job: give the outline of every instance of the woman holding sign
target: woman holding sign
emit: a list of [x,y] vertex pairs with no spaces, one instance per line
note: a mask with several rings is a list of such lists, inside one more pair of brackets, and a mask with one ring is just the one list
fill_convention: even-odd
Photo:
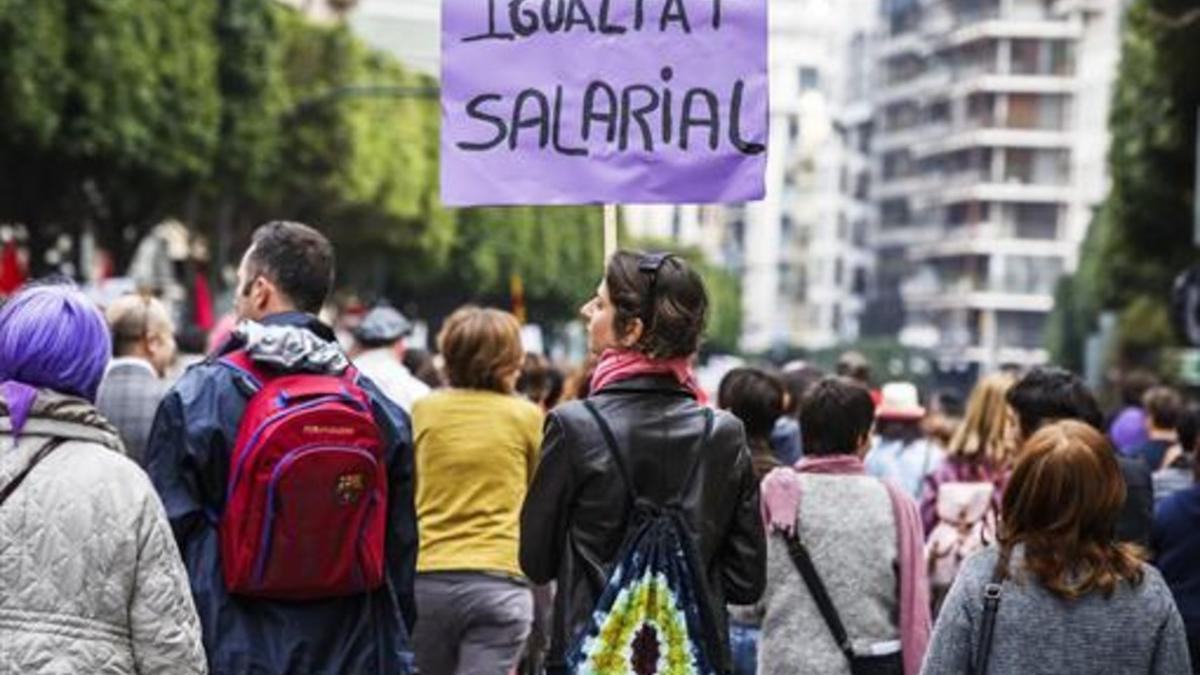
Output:
[[587,399],[563,405],[548,415],[540,463],[522,513],[520,558],[523,570],[534,583],[559,582],[547,671],[657,672],[655,663],[687,664],[687,672],[722,673],[730,671],[725,604],[755,602],[763,590],[765,547],[758,507],[758,491],[741,423],[732,415],[707,409],[690,364],[698,348],[709,308],[701,277],[676,255],[617,252],[610,260],[596,296],[581,310],[588,323],[589,346],[600,358]]

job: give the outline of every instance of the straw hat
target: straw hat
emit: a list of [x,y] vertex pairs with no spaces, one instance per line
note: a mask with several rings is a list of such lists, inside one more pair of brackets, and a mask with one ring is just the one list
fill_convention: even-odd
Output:
[[877,419],[896,420],[918,420],[924,417],[927,409],[920,405],[919,394],[916,386],[908,382],[892,382],[884,385],[882,389],[882,399],[877,408],[876,415]]

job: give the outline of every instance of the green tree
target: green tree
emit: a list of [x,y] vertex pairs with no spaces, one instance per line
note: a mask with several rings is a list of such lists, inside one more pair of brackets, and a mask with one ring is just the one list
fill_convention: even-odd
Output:
[[217,48],[210,29],[214,16],[213,4],[181,0],[7,0],[0,3],[0,89],[4,121],[0,125],[0,176],[7,189],[0,197],[0,210],[28,223],[35,234],[52,233],[57,224],[90,222],[101,226],[101,232],[119,232],[134,216],[178,202],[209,172],[218,133]]
[[1116,311],[1121,317],[1116,358],[1121,365],[1146,364],[1175,341],[1170,331],[1163,330],[1172,279],[1196,260],[1192,242],[1192,210],[1195,170],[1196,117],[1200,99],[1200,83],[1195,76],[1195,64],[1200,62],[1200,21],[1182,18],[1194,4],[1183,0],[1136,0],[1128,9],[1122,41],[1122,54],[1110,117],[1111,141],[1108,164],[1112,179],[1112,190],[1096,217],[1083,248],[1078,271],[1068,285],[1062,287],[1050,334],[1052,352],[1072,366],[1082,361],[1080,336],[1095,329],[1100,311]]

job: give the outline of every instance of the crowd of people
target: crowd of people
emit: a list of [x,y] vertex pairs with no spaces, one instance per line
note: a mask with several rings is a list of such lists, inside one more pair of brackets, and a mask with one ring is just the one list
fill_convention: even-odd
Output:
[[582,311],[592,358],[585,370],[568,374],[522,347],[520,322],[509,312],[468,305],[445,319],[433,354],[408,348],[409,320],[390,306],[372,308],[354,327],[350,350],[318,316],[336,281],[334,248],[319,231],[299,223],[273,222],[258,228],[237,272],[234,326],[172,384],[165,379],[177,355],[170,316],[158,299],[131,294],[101,310],[69,283],[31,283],[0,306],[0,673],[288,675],[586,673],[895,673],[1191,673],[1200,660],[1200,485],[1196,484],[1200,407],[1170,387],[1131,376],[1122,406],[1109,421],[1079,376],[1051,367],[988,374],[977,383],[960,415],[933,409],[912,382],[873,383],[865,359],[848,353],[831,374],[805,363],[732,369],[709,398],[692,371],[710,310],[703,280],[681,257],[618,251]]

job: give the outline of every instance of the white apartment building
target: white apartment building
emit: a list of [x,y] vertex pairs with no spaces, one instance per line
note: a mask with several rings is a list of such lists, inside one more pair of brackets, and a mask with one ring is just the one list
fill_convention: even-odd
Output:
[[879,84],[874,102],[877,122],[875,200],[880,218],[872,240],[877,256],[866,329],[876,334],[897,334],[911,344],[935,348],[942,358],[990,370],[1005,363],[1034,364],[1045,361],[1044,332],[1058,278],[1076,266],[1079,245],[1106,190],[1107,115],[1119,50],[1119,3],[1109,0],[883,0],[883,34],[877,51]]
[[633,206],[623,209],[628,233],[698,246],[713,259],[738,274],[742,282],[743,320],[742,348],[750,353],[788,347],[823,348],[858,338],[871,264],[868,237],[872,221],[870,143],[873,120],[868,100],[872,26],[877,16],[874,0],[771,0],[769,66],[771,108],[765,200],[740,206]]

